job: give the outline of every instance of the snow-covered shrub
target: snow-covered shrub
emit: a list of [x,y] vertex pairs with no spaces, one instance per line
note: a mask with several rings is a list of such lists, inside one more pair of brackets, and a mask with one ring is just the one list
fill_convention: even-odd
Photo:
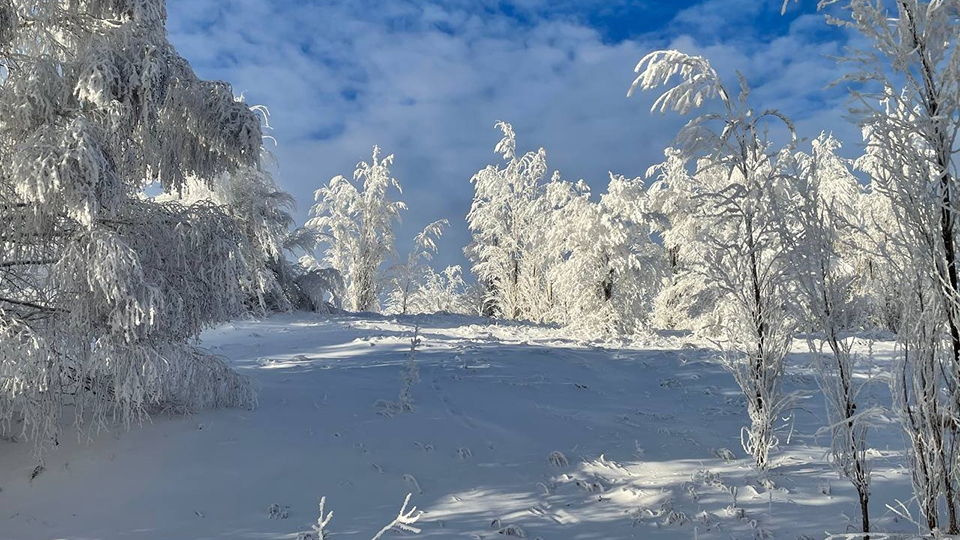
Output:
[[681,526],[685,524],[689,521],[684,512],[673,510],[673,500],[669,499],[660,504],[660,508],[656,510],[646,507],[640,507],[631,514],[634,519],[633,526],[635,527],[649,520],[654,520],[658,527],[662,526],[677,525]]
[[569,465],[569,461],[563,453],[559,451],[553,451],[548,457],[548,462],[555,467],[566,467]]
[[410,294],[408,301],[408,313],[443,313],[466,314],[479,314],[479,308],[471,309],[470,304],[473,300],[467,296],[469,288],[463,280],[461,266],[449,266],[439,273],[435,272],[431,269],[426,269],[423,279]]
[[521,526],[517,525],[509,525],[502,528],[497,533],[507,537],[523,538],[527,538],[527,535],[525,531]]
[[184,189],[191,178],[220,191],[215,179],[259,166],[262,147],[261,117],[234,95],[229,85],[199,80],[166,39],[164,1],[110,2],[21,2],[0,2],[0,58],[5,67],[0,89],[0,221],[3,225],[0,267],[0,432],[20,431],[40,445],[58,440],[65,408],[73,409],[77,426],[105,427],[114,418],[129,426],[151,409],[254,404],[250,383],[230,370],[223,360],[186,345],[207,326],[244,314],[247,300],[258,288],[253,242],[244,225],[223,208],[207,201],[171,202],[150,199],[142,192],[153,183],[170,194]]
[[342,276],[346,292],[344,308],[354,311],[380,311],[379,295],[384,285],[384,270],[381,265],[395,252],[393,226],[406,206],[403,202],[394,200],[391,191],[401,192],[400,184],[391,174],[389,169],[394,159],[393,154],[382,158],[380,148],[374,147],[371,163],[360,162],[355,170],[352,181],[342,176],[336,176],[325,186],[315,192],[316,203],[311,210],[312,217],[307,223],[307,227],[317,230],[324,248],[324,262],[327,267],[335,269]]
[[[274,502],[273,504],[269,505],[267,510],[269,519],[283,520],[289,517],[289,506],[282,507]],[[322,515],[322,509],[321,512]]]

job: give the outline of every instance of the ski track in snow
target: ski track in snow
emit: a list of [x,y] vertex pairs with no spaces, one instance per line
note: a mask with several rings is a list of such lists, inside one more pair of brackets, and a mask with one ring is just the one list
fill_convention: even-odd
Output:
[[[325,494],[334,538],[366,540],[394,517],[407,492],[423,513],[419,538],[504,538],[507,527],[521,528],[531,540],[604,540],[625,538],[823,538],[825,531],[843,532],[859,523],[855,492],[823,460],[828,440],[814,436],[824,419],[824,406],[800,345],[791,356],[786,389],[812,393],[789,421],[767,483],[751,468],[738,440],[747,416],[733,379],[715,362],[715,352],[682,345],[680,338],[650,337],[647,344],[603,347],[562,338],[562,330],[454,316],[403,318],[294,314],[229,324],[203,334],[203,345],[228,358],[238,370],[254,378],[260,387],[258,410],[216,410],[183,417],[157,414],[144,427],[103,433],[82,444],[67,430],[59,447],[45,454],[45,470],[30,480],[36,466],[27,443],[0,442],[0,539],[293,539],[316,521],[318,497]],[[883,505],[910,498],[909,475],[901,465],[903,442],[898,425],[869,435],[876,452],[872,511],[878,530],[911,531],[911,525],[896,521]],[[372,406],[378,400],[396,401],[414,323],[421,324],[420,381],[412,387],[416,411],[385,418]],[[890,396],[882,375],[889,371],[890,343],[875,345],[876,376],[866,392],[870,398],[888,406]],[[273,504],[286,512],[286,519],[270,519]]]

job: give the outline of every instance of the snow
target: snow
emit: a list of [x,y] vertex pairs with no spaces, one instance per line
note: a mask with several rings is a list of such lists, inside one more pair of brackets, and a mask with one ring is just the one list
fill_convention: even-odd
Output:
[[[804,345],[797,344],[787,360],[786,390],[809,394],[787,424],[766,479],[762,481],[739,445],[740,429],[748,421],[740,392],[713,352],[679,336],[655,335],[629,343],[589,343],[571,339],[560,329],[450,315],[400,317],[285,314],[258,321],[235,322],[204,333],[201,345],[225,357],[259,386],[258,410],[226,409],[185,416],[157,412],[143,428],[101,434],[89,442],[66,436],[45,456],[44,469],[31,479],[37,465],[29,442],[0,442],[0,539],[294,539],[317,522],[319,496],[325,496],[332,538],[367,540],[395,517],[407,494],[423,513],[419,538],[502,538],[511,534],[546,540],[605,540],[625,538],[823,538],[826,532],[854,532],[859,523],[856,493],[824,460],[831,441],[814,435],[825,423],[825,410]],[[909,472],[903,466],[901,430],[892,418],[889,425],[868,434],[875,461],[872,506],[876,530],[916,531],[883,507],[911,497]],[[415,323],[420,325],[419,382],[412,386],[415,411],[389,417],[377,414],[377,400],[396,401]],[[872,374],[863,400],[888,406],[892,343],[879,342],[863,372]],[[390,532],[384,538],[410,534]]]

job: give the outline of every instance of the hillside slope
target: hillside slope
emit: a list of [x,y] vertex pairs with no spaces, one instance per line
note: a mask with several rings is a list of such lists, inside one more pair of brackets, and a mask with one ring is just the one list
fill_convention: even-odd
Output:
[[[774,471],[764,481],[751,469],[738,440],[746,416],[737,387],[710,350],[681,345],[677,338],[656,338],[616,348],[566,340],[560,330],[450,316],[398,320],[378,317],[325,317],[299,314],[231,324],[203,334],[203,345],[223,355],[260,385],[258,410],[222,410],[187,416],[154,414],[151,423],[128,432],[102,434],[89,443],[70,438],[46,454],[44,470],[30,480],[36,466],[27,443],[0,442],[0,539],[294,539],[317,519],[317,497],[325,494],[334,538],[366,540],[395,516],[407,492],[422,511],[420,538],[500,538],[520,527],[530,539],[606,540],[633,538],[820,538],[859,523],[854,491],[823,461],[828,439],[814,435],[823,424],[823,403],[803,352],[792,354],[787,388],[811,394],[786,424]],[[870,439],[876,451],[873,512],[878,529],[911,531],[912,525],[896,522],[883,505],[910,498],[909,475],[900,465],[903,442],[895,425]],[[423,341],[416,354],[420,381],[411,387],[415,411],[388,416],[379,400],[397,401],[415,321]],[[878,344],[871,362],[875,374],[866,394],[888,406],[889,344]],[[267,508],[275,503],[288,517],[271,520]]]

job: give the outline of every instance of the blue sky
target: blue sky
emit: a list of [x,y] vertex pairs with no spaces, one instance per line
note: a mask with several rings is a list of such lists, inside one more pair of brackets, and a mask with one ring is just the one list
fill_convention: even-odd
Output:
[[649,113],[654,94],[625,97],[637,60],[654,49],[671,48],[707,56],[731,87],[736,69],[744,73],[754,88],[752,96],[757,107],[777,108],[794,119],[802,136],[812,138],[822,130],[833,131],[855,149],[860,133],[844,119],[849,100],[843,88],[827,88],[843,71],[830,57],[842,53],[845,34],[826,25],[813,0],[801,0],[781,16],[781,0],[706,0],[700,1],[552,0],[169,0],[168,9],[169,38],[202,78],[226,80],[250,102],[270,108],[282,187],[298,199],[297,219],[303,222],[313,201],[313,191],[337,174],[350,175],[358,161],[369,158],[374,143],[396,156],[393,172],[403,185],[408,210],[398,233],[400,250],[423,225],[440,218],[450,219],[451,227],[441,242],[436,265],[465,264],[461,250],[470,238],[464,220],[472,196],[471,175],[497,159],[492,149],[500,137],[493,124],[500,119],[513,123],[522,151],[546,147],[549,165],[571,180],[585,178],[597,193],[604,189],[608,171],[637,177],[659,160],[683,121],[681,117]]

